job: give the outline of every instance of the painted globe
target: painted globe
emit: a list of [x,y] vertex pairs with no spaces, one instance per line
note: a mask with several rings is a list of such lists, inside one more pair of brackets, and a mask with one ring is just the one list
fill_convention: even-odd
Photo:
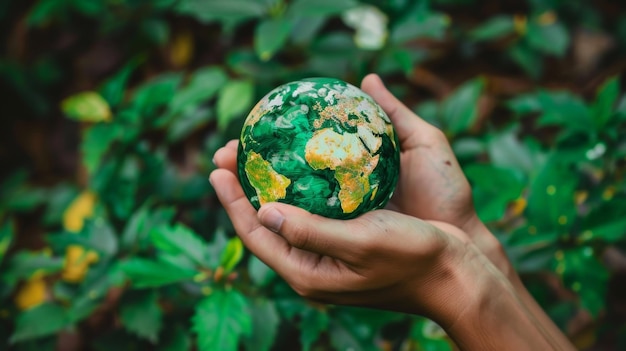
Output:
[[358,88],[343,81],[330,78],[310,78],[285,84],[274,89],[261,99],[248,115],[242,129],[237,157],[239,178],[246,195],[255,208],[269,202],[282,202],[294,205],[328,218],[347,219],[356,217],[368,211],[383,207],[392,196],[399,174],[399,143],[390,119],[379,105],[368,95]]

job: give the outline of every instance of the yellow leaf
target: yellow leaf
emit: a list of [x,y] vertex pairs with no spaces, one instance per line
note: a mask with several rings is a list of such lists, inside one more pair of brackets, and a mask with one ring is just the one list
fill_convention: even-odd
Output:
[[110,108],[108,103],[102,96],[95,92],[87,91],[69,97],[63,100],[61,104],[61,107],[63,111],[68,117],[79,121],[92,122],[107,122],[111,120],[112,116]]
[[76,197],[70,205],[66,209],[63,215],[63,225],[66,230],[72,232],[78,232],[83,229],[84,220],[92,216],[93,214],[96,201],[96,195],[92,192],[88,191],[84,191]]
[[185,30],[185,31],[180,32],[176,35],[171,43],[170,50],[170,60],[173,66],[177,68],[185,67],[188,64],[192,57],[194,49],[193,37],[190,31]]
[[554,11],[546,11],[537,18],[537,21],[540,25],[545,26],[554,24],[557,20],[557,16]]
[[90,265],[97,262],[99,258],[98,254],[94,251],[90,250],[88,251],[83,247],[79,245],[69,245],[66,249],[66,254],[64,267],[62,273],[62,279],[65,281],[74,283],[82,281],[88,271]]
[[32,277],[21,286],[16,295],[14,301],[17,307],[22,310],[29,309],[39,305],[45,301],[47,297],[47,288],[42,272],[36,272]]
[[524,35],[526,33],[527,29],[527,20],[526,16],[518,14],[515,14],[513,18],[514,27],[516,32],[520,35]]
[[527,206],[527,200],[523,198],[519,198],[515,200],[514,200],[511,205],[511,211],[514,216],[518,216],[521,215]]

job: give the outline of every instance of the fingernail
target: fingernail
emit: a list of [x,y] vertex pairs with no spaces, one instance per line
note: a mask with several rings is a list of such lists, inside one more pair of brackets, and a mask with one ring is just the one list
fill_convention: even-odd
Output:
[[215,157],[213,157],[211,161],[212,161],[213,164],[217,166],[215,159]]
[[283,223],[285,218],[281,212],[274,208],[270,208],[269,210],[265,211],[261,219],[263,225],[274,232],[278,233]]

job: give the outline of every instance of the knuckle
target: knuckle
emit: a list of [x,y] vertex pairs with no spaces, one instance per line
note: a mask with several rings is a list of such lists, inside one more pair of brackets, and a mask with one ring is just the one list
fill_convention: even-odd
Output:
[[289,228],[286,233],[286,238],[290,243],[292,245],[299,248],[305,248],[310,246],[315,237],[309,228],[303,225],[299,224],[295,224]]
[[355,241],[355,247],[353,248],[355,252],[355,259],[360,260],[365,260],[374,255],[380,250],[380,243],[378,239],[385,232],[389,230],[384,224],[384,220],[379,216],[369,216],[364,218],[364,220],[358,224],[350,228],[350,231],[358,238]]
[[439,143],[443,142],[447,142],[447,138],[444,132],[441,130],[433,126],[428,132],[428,135],[432,142],[436,142]]
[[310,299],[315,299],[317,296],[315,289],[305,280],[300,278],[297,278],[288,283],[291,287],[299,296]]

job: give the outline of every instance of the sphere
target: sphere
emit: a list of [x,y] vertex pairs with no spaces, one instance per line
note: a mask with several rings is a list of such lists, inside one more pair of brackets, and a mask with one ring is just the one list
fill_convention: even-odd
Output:
[[308,78],[279,86],[263,97],[246,117],[241,133],[237,157],[239,179],[247,197],[256,209],[267,202],[281,202],[294,205],[327,218],[346,219],[354,218],[368,211],[384,207],[393,194],[399,175],[399,142],[390,119],[379,105],[368,95],[358,88],[341,80],[330,78]]

